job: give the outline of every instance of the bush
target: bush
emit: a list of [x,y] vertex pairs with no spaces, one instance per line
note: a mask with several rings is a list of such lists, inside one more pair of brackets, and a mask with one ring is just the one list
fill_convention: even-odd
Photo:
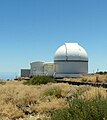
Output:
[[97,99],[91,100],[87,101],[89,100],[75,99],[71,100],[69,104],[69,108],[64,109],[60,110],[54,111],[52,114],[51,120],[57,120],[55,119],[60,120],[106,120],[107,118],[107,100],[105,99],[95,98]]
[[102,72],[104,71],[98,71],[100,72],[95,72],[97,73],[95,74],[106,75],[107,73],[106,71]]
[[49,76],[35,76],[33,77],[29,80],[25,81],[24,84],[33,85],[47,84],[47,83],[51,82],[55,83],[55,79],[54,81],[53,77]]

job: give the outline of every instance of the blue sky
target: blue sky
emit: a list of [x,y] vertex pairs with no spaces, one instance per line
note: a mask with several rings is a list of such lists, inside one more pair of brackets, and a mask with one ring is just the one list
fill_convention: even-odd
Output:
[[30,68],[30,62],[35,61],[52,61],[56,50],[58,47],[66,42],[77,42],[87,50],[89,57],[89,72],[96,71],[97,67],[100,70],[107,71],[107,58],[106,54],[107,48],[107,0],[0,0],[0,72],[11,72],[15,73],[20,72],[20,68]]

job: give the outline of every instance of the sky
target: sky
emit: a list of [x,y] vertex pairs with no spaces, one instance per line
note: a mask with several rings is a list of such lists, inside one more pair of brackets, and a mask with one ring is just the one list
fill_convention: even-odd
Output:
[[54,54],[58,47],[68,42],[75,42],[79,43],[83,47],[84,47],[88,54],[89,58],[89,72],[96,72],[97,68],[100,71],[107,71],[107,58],[106,54],[107,48],[107,0],[0,0],[0,74],[5,73],[11,73],[20,75],[20,69],[25,68],[30,68],[30,63],[36,61],[53,61]]

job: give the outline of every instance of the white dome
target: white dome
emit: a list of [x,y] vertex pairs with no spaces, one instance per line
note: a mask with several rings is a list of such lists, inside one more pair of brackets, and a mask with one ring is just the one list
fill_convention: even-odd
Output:
[[65,43],[65,44],[59,47],[56,52],[54,57],[54,61],[74,61],[72,60],[79,61],[88,61],[88,56],[85,50],[84,51],[84,47],[83,49],[80,45],[77,44],[79,43]]

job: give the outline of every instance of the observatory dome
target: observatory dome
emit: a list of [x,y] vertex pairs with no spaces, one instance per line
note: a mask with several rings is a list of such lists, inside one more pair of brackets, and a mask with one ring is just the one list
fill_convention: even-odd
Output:
[[82,47],[77,43],[65,43],[65,44],[59,47],[56,51],[54,56],[54,60],[55,72],[54,77],[79,77],[84,74],[87,74],[88,72],[88,57],[87,53],[83,47]]
[[54,57],[54,61],[58,61],[63,60],[64,61],[75,60],[84,61],[88,61],[88,56],[84,48],[82,47],[77,43],[65,43],[65,44],[59,47],[56,52]]

